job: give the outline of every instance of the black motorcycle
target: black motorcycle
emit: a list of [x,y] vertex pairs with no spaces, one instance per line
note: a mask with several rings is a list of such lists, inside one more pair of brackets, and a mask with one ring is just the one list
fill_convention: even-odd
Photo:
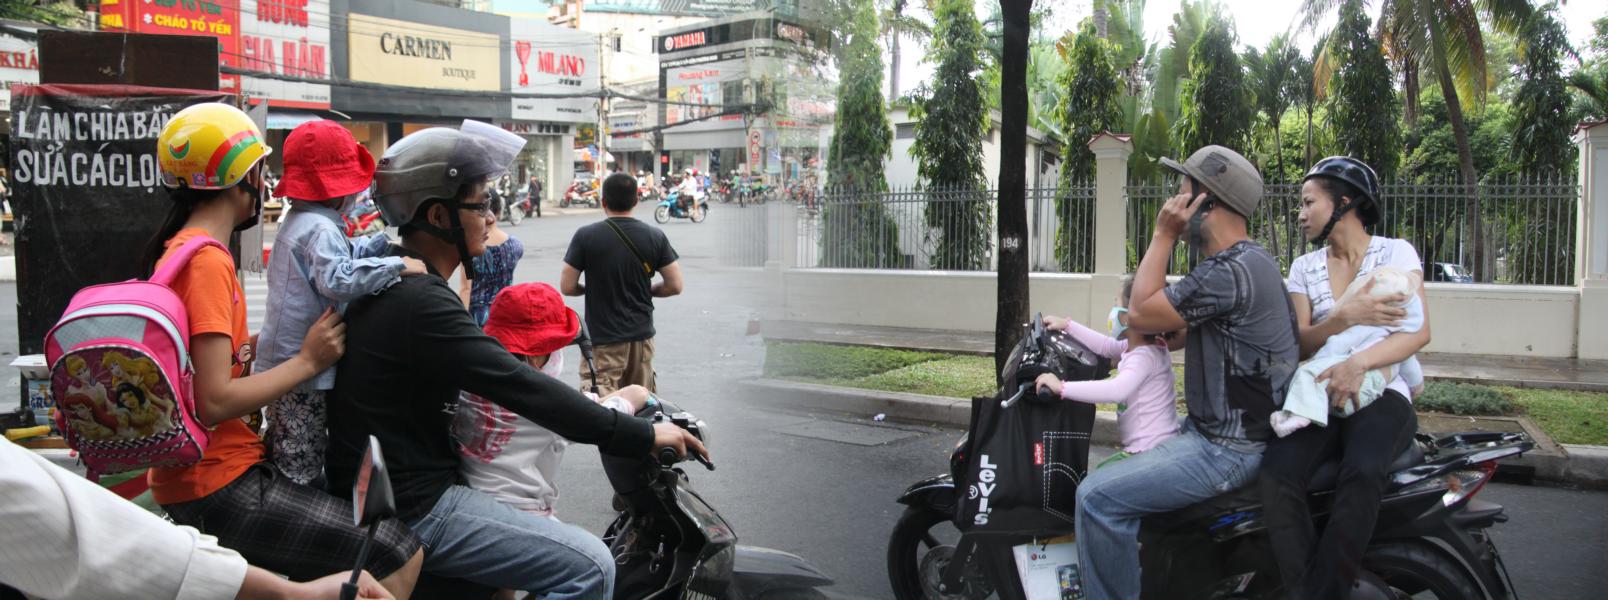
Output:
[[[1423,435],[1393,462],[1374,534],[1364,556],[1359,596],[1383,598],[1498,599],[1512,597],[1512,582],[1486,529],[1507,520],[1500,505],[1475,499],[1475,495],[1494,475],[1499,461],[1530,450],[1534,443],[1524,434],[1473,432],[1434,437]],[[1280,587],[1257,491],[1253,485],[1184,509],[1145,518],[1139,533],[1143,599],[1252,599],[1276,597]],[[957,518],[960,498],[952,475],[941,475],[911,485],[897,501],[908,506],[892,532],[886,560],[895,596],[901,600],[928,598],[1024,598],[1010,547],[1070,531],[1045,531],[1030,535],[1003,536],[962,527]],[[1106,370],[1093,353],[1070,337],[1035,324],[1009,359],[1002,379],[1015,393],[1007,403],[1026,397],[1038,372],[1052,372],[1068,382],[1103,377]],[[1321,524],[1328,515],[1339,464],[1333,461],[1320,466],[1309,487],[1313,518]],[[951,465],[965,465],[965,438],[951,457]]]
[[[614,506],[619,513],[602,537],[616,559],[615,600],[661,599],[712,600],[819,600],[827,597],[819,590],[835,582],[804,558],[782,551],[738,545],[738,537],[722,516],[692,486],[688,475],[677,463],[696,460],[712,472],[716,466],[705,457],[694,455],[680,457],[674,448],[659,448],[653,456],[637,458],[601,457],[605,473],[615,493]],[[465,581],[445,579],[422,573],[413,598],[489,598],[497,590]],[[697,417],[658,397],[635,415],[655,423],[670,422],[685,429],[708,445],[709,426]],[[593,393],[598,391],[590,337],[584,325],[576,342],[591,373]]]

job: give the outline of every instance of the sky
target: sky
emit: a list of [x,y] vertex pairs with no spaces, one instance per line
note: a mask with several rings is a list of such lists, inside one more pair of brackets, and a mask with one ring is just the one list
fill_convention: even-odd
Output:
[[[1234,20],[1240,44],[1264,47],[1271,38],[1298,24],[1295,20],[1303,3],[1299,0],[1218,0]],[[1608,15],[1608,3],[1601,0],[1570,0],[1559,8],[1559,16],[1574,46],[1581,48],[1592,33],[1591,21]],[[1166,29],[1180,4],[1180,0],[1148,0],[1145,5],[1144,22],[1147,39],[1164,46],[1167,37]],[[1091,13],[1089,0],[1035,0],[1035,6],[1051,1],[1055,7],[1046,29],[1060,33],[1070,29]],[[912,89],[932,76],[934,66],[920,63],[923,51],[908,40],[902,44],[900,88],[902,92]],[[1309,47],[1316,37],[1307,31],[1296,37],[1298,47]],[[989,0],[977,0],[979,18],[987,18]],[[1370,15],[1377,18],[1379,3],[1373,0],[1370,7]],[[1325,31],[1333,26],[1333,17],[1318,26]]]

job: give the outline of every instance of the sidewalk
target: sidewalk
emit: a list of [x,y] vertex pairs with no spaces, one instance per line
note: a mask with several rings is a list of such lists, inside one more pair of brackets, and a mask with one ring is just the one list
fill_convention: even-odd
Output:
[[[1568,359],[1421,353],[1419,358],[1428,380],[1547,389],[1559,389],[1608,393],[1608,361]],[[927,329],[909,329],[875,326],[825,324],[790,321],[767,321],[762,324],[762,333],[767,341],[801,341],[894,348],[989,356],[993,354],[993,333]],[[1174,363],[1181,363],[1184,355],[1180,352],[1173,355]]]

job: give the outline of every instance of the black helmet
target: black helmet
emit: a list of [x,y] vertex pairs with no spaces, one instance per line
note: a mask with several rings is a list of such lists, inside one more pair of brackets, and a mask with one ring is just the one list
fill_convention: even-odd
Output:
[[1342,181],[1350,185],[1360,193],[1361,198],[1354,198],[1352,203],[1336,206],[1328,222],[1315,242],[1322,244],[1333,228],[1348,210],[1355,208],[1363,225],[1371,227],[1381,221],[1383,201],[1378,177],[1374,170],[1362,161],[1346,156],[1331,156],[1323,159],[1314,164],[1301,181],[1304,182],[1315,177],[1325,177]]

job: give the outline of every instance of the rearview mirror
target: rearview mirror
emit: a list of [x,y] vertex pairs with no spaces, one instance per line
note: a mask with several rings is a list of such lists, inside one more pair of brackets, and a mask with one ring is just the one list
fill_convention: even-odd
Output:
[[394,497],[379,442],[376,438],[370,434],[353,488],[354,523],[361,527],[395,515],[396,510]]

